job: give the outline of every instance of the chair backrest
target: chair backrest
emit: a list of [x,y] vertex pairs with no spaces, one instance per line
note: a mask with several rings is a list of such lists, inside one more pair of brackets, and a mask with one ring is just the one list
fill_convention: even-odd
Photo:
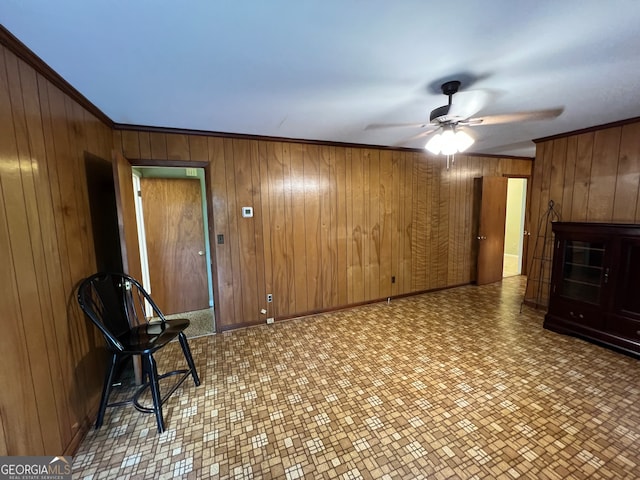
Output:
[[146,322],[145,311],[145,300],[151,305],[157,317],[164,322],[165,317],[138,281],[128,275],[120,273],[100,272],[85,279],[78,288],[78,301],[82,309],[103,334],[110,349],[122,351],[123,347],[118,339],[128,332],[132,327]]

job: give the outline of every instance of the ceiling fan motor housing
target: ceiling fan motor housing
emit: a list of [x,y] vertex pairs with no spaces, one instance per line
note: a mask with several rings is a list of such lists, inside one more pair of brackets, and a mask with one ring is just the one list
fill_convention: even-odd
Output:
[[449,119],[447,115],[450,109],[450,105],[445,105],[435,109],[431,111],[430,116],[430,122],[434,124],[446,123]]
[[456,80],[446,82],[441,85],[441,89],[443,94],[448,96],[448,104],[437,108],[431,111],[430,116],[430,122],[433,124],[446,124],[456,120],[452,117],[447,117],[452,103],[452,96],[458,92],[461,82]]

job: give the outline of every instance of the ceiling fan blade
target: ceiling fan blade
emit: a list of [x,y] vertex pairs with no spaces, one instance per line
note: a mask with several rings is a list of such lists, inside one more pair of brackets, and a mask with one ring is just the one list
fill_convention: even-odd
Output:
[[427,136],[438,130],[439,127],[435,126],[432,127],[434,128],[431,128],[425,131],[419,133],[394,144],[394,146],[402,146],[408,143],[413,141]]
[[365,130],[369,130],[391,128],[397,128],[401,127],[408,128],[421,128],[425,127],[429,125],[429,123],[422,122],[424,123],[376,123],[370,124],[365,127]]
[[480,111],[490,103],[496,95],[494,92],[487,90],[470,90],[466,91],[462,91],[455,94],[452,99],[452,104],[447,115],[463,119],[467,119],[473,115]]
[[564,108],[558,108],[554,109],[548,109],[524,112],[519,112],[507,114],[490,115],[482,117],[470,118],[466,121],[460,122],[460,124],[469,126],[486,125],[491,125],[509,123],[528,121],[546,120],[558,117],[563,112]]

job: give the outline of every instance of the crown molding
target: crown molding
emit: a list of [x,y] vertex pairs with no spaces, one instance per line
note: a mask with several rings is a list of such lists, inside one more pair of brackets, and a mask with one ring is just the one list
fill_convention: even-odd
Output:
[[[344,142],[326,141],[285,137],[280,137],[249,134],[245,134],[177,128],[114,123],[113,128],[118,131],[132,131],[152,133],[190,135],[250,140],[305,144],[323,146],[331,146],[347,148],[354,148],[371,149],[420,153],[425,153],[424,149],[420,148],[396,147],[368,144],[361,144]],[[528,160],[533,161],[532,157],[497,155],[466,152],[459,155],[490,158],[498,158],[522,160]]]
[[535,143],[540,143],[558,139],[597,131],[609,128],[613,128],[623,126],[629,124],[640,122],[640,117],[634,117],[627,119],[618,121],[585,128],[540,138],[532,140]]

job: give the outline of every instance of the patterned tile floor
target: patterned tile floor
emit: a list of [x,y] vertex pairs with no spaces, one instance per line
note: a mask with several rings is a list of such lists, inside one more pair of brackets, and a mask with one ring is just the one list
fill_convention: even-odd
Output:
[[[326,314],[197,338],[190,341],[203,384],[196,389],[188,380],[164,407],[168,431],[158,436],[153,417],[128,408],[108,410],[103,428],[90,431],[74,459],[74,478],[99,479],[301,478],[344,479],[542,478],[551,479],[640,478],[640,364],[634,359],[595,345],[541,329],[543,313],[526,307],[519,313],[524,278],[514,277],[490,286],[469,286]],[[177,343],[157,359],[161,370],[180,357]]]
[[178,318],[186,318],[190,320],[190,326],[185,331],[186,336],[189,338],[194,338],[205,335],[210,335],[215,332],[214,323],[214,316],[215,316],[213,308],[207,309],[168,315],[164,315],[167,319]]

